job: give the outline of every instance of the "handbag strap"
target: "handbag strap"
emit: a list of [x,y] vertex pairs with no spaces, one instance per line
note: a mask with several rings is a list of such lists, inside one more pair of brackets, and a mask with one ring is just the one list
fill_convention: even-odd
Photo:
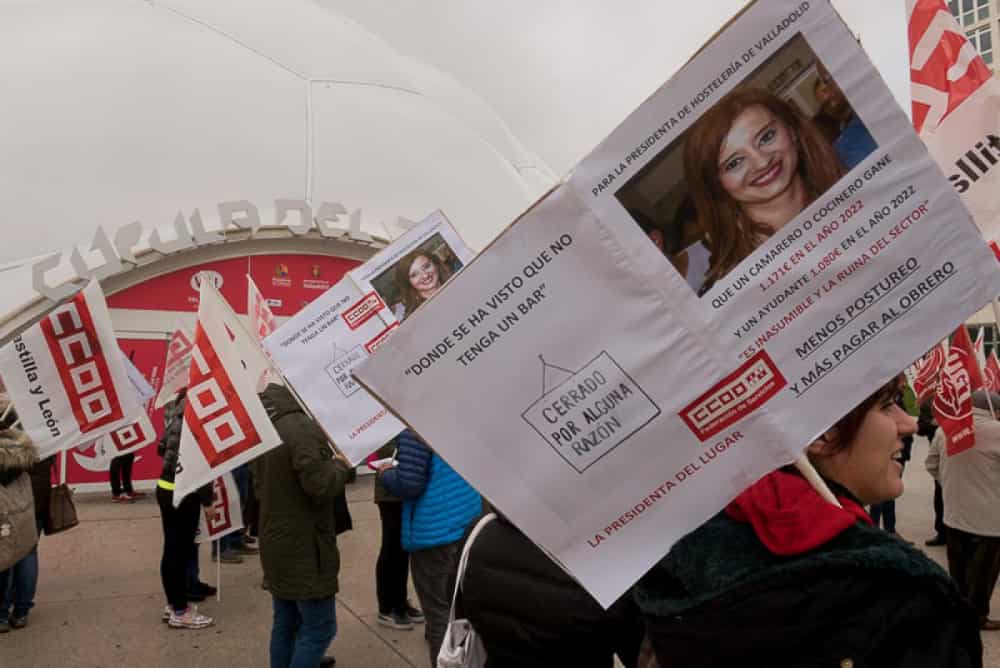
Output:
[[455,621],[455,607],[457,599],[457,595],[463,583],[464,576],[472,546],[481,530],[489,523],[496,518],[496,514],[491,512],[481,518],[471,532],[463,548],[460,558],[456,575],[455,587],[449,613],[449,625]]

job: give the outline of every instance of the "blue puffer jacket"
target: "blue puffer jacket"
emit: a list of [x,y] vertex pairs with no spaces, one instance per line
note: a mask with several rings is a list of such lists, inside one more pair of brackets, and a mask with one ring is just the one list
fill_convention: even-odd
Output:
[[482,511],[480,495],[445,462],[407,429],[397,437],[397,466],[384,472],[380,480],[390,492],[403,500],[402,545],[406,551],[411,552],[449,544],[461,539],[467,527]]

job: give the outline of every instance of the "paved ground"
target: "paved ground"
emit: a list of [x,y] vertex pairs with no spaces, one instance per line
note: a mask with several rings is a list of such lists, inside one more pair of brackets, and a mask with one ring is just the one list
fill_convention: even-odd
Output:
[[[245,564],[223,566],[222,601],[202,603],[202,609],[217,618],[216,627],[198,632],[170,630],[158,620],[164,602],[157,573],[161,541],[158,509],[152,499],[125,506],[111,504],[107,497],[92,495],[77,498],[82,524],[66,534],[42,538],[38,603],[28,628],[0,636],[0,668],[57,667],[85,668],[238,666],[248,668],[267,665],[267,641],[270,624],[270,598],[259,586],[261,573],[257,558],[248,558]],[[421,631],[393,631],[377,625],[373,572],[380,531],[377,509],[372,502],[371,478],[366,475],[348,489],[355,530],[340,537],[342,559],[341,592],[338,598],[338,634],[332,648],[340,666],[425,667],[429,665]],[[922,466],[927,441],[918,438],[913,461],[906,471],[907,492],[897,504],[899,532],[920,544],[932,534],[932,485]],[[1000,668],[1000,631],[984,635],[986,666]],[[203,547],[202,580],[215,582],[215,567]],[[929,555],[944,564],[944,548],[928,548]],[[994,616],[1000,617],[1000,590],[994,593]]]

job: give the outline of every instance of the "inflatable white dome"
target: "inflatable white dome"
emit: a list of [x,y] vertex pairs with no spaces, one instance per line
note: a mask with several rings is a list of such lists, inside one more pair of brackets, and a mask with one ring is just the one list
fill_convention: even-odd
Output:
[[[177,213],[199,210],[208,228],[216,226],[218,202],[246,200],[259,206],[263,225],[272,224],[274,199],[287,198],[336,203],[359,219],[362,232],[379,238],[392,237],[394,220],[417,220],[441,208],[472,247],[481,247],[555,181],[552,173],[521,145],[487,104],[449,76],[402,56],[354,22],[306,0],[243,0],[238,3],[209,3],[192,0],[22,0],[0,6],[0,76],[6,84],[0,119],[0,143],[4,150],[0,211],[4,240],[0,250],[5,286],[0,292],[0,312],[9,312],[34,297],[29,269],[32,259],[79,244],[85,255],[99,224],[109,231],[136,220],[142,222],[144,240],[152,227],[170,227]],[[71,276],[65,251],[55,278]]]

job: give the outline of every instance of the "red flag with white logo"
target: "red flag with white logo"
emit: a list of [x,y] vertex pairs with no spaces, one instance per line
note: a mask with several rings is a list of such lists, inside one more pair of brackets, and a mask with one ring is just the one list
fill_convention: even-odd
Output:
[[269,366],[267,359],[243,324],[209,281],[201,281],[197,328],[193,342],[184,419],[175,484],[174,504],[178,504],[185,496],[242,464],[248,462],[280,444],[280,440],[256,392],[255,383],[263,369]]
[[966,327],[963,325],[957,328],[955,333],[952,338],[952,347],[959,346],[967,353],[964,359],[970,379],[971,387],[972,392],[983,388],[984,384],[974,345],[969,335]]
[[914,125],[930,152],[961,196],[986,239],[995,239],[1000,231],[1000,140],[1000,86],[945,4],[944,0],[908,0],[908,32],[911,67],[911,85]]
[[121,352],[115,338],[103,293],[95,280],[68,301],[58,306],[34,325],[21,333],[0,350],[0,372],[26,432],[31,436],[43,458],[55,453],[101,437],[131,423],[142,414],[141,400],[130,383]]
[[935,394],[940,373],[946,354],[943,344],[936,346],[920,361],[913,384],[913,388],[919,404]]
[[987,390],[992,393],[1000,393],[1000,362],[994,349],[987,358],[987,362],[984,372],[984,382]]
[[[946,451],[949,456],[957,454],[975,446],[975,433],[973,428],[972,407],[972,380],[968,371],[975,363],[971,358],[971,349],[953,342],[944,363],[932,405],[933,412],[946,437]],[[965,331],[965,326],[961,325],[958,330]]]
[[172,400],[177,393],[187,385],[191,355],[192,344],[190,336],[181,328],[174,331],[169,341],[164,368],[163,381],[154,403],[154,408],[160,408]]

